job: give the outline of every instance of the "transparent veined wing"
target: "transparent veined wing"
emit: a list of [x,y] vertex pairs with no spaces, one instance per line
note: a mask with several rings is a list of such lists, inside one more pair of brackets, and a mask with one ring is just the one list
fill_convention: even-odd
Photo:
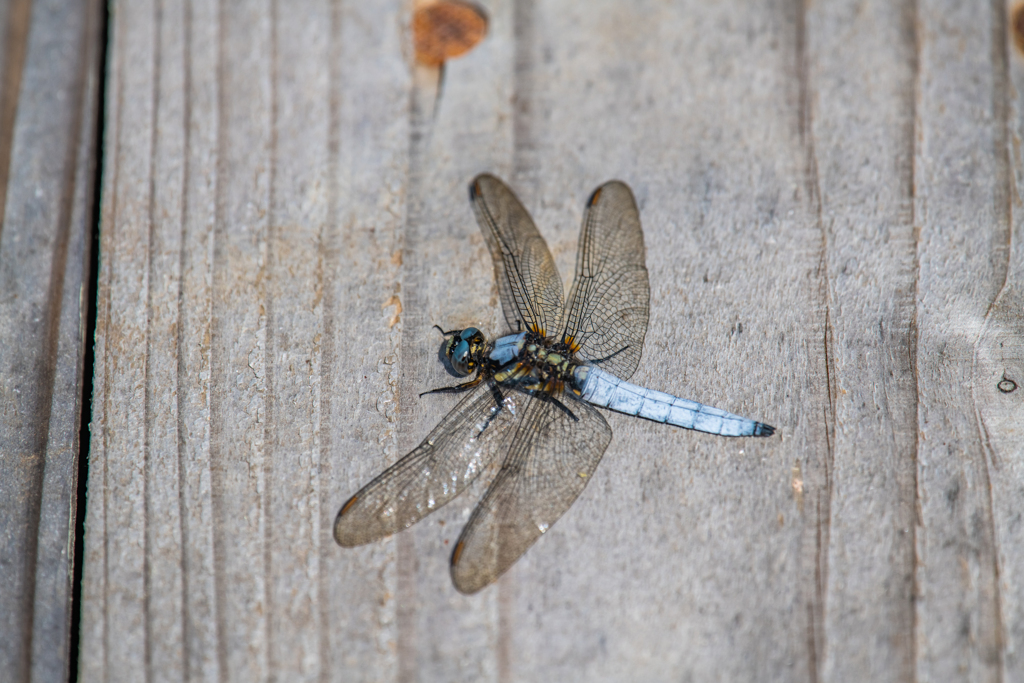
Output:
[[619,181],[611,181],[597,188],[588,201],[580,233],[574,280],[566,305],[562,340],[575,349],[579,358],[591,362],[622,379],[630,379],[639,364],[649,316],[649,286],[644,243],[638,209],[630,187]]
[[403,530],[453,499],[508,447],[507,437],[519,419],[517,404],[523,402],[525,396],[511,392],[504,394],[488,379],[472,389],[430,433],[422,443],[360,490],[343,505],[334,522],[334,537],[341,546],[349,547],[368,543]]
[[526,550],[564,514],[589,482],[611,439],[611,429],[601,414],[588,404],[571,400],[566,407],[574,414],[569,415],[565,408],[542,396],[534,396],[524,405],[522,419],[515,428],[510,448],[499,471],[465,527],[453,552],[451,567],[453,583],[462,593],[473,593],[493,582],[517,560]]
[[512,191],[499,179],[486,173],[475,178],[470,186],[470,198],[478,223],[490,249],[506,322],[511,330],[516,331],[530,329],[544,336],[552,334],[560,327],[563,303],[562,283],[547,245],[539,233],[531,217]]

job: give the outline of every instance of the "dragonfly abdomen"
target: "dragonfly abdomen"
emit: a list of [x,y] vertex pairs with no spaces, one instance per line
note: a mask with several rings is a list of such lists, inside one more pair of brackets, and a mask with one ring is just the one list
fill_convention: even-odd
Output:
[[594,366],[581,366],[575,369],[574,379],[583,400],[614,411],[684,428],[724,436],[771,436],[775,430],[771,426],[692,401],[642,387],[620,379]]

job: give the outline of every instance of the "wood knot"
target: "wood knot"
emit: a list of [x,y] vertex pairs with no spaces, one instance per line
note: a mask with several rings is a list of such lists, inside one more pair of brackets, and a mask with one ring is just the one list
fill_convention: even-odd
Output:
[[998,390],[1005,394],[1011,393],[1017,389],[1017,383],[1004,375],[1001,381],[997,385]]

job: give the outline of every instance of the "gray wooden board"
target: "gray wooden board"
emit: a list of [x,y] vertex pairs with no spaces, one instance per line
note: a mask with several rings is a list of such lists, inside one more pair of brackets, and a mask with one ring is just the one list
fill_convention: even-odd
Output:
[[[1005,5],[961,8],[950,2],[486,2],[489,34],[475,50],[439,71],[410,64],[408,2],[119,3],[113,12],[92,455],[90,470],[81,658],[83,680],[646,680],[1013,680],[1024,676],[1024,603],[1021,598],[1024,391],[999,392],[1003,376],[1023,384],[1019,121],[1022,59],[1010,48]],[[431,325],[502,331],[490,259],[466,201],[466,182],[483,170],[507,178],[534,216],[564,277],[571,273],[583,200],[602,181],[618,177],[632,185],[642,211],[651,283],[651,320],[637,382],[775,424],[781,432],[772,439],[730,441],[609,414],[615,437],[592,483],[566,515],[494,586],[468,598],[451,588],[446,562],[480,487],[395,537],[352,551],[335,546],[330,529],[339,505],[364,482],[413,447],[456,400],[417,393],[453,382],[436,359],[440,338]]]
[[2,92],[0,99],[0,191],[3,221],[0,230],[0,678],[5,681],[58,681],[68,677],[80,425],[87,282],[93,212],[101,16],[99,2],[64,3],[58,0],[3,3]]

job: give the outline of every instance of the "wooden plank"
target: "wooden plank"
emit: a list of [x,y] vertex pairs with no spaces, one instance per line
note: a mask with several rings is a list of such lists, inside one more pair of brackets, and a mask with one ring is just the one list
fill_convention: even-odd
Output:
[[83,360],[94,186],[97,85],[99,73],[100,7],[98,3],[12,2],[3,7],[6,19],[2,69],[4,89],[0,102],[0,151],[3,221],[0,231],[0,576],[0,668],[6,681],[61,680],[68,676]]
[[[1006,324],[1008,318],[990,314],[993,303],[1008,282],[1008,267],[1013,231],[1016,161],[1012,154],[1014,129],[1009,118],[1011,89],[1006,3],[994,2],[985,12],[941,1],[920,4],[919,145],[915,161],[915,222],[919,224],[917,329],[918,333],[918,363],[918,488],[920,498],[917,577],[918,671],[923,678],[986,681],[1014,680],[1024,674],[1024,663],[1016,656],[1024,623],[1019,610],[1003,607],[1018,604],[1023,586],[1005,554],[1013,546],[1013,519],[1019,519],[1020,470],[1001,471],[997,454],[986,441],[1013,442],[1013,421],[994,422],[992,417],[1010,407],[998,397],[977,359],[982,348],[992,354],[991,338],[981,338],[986,325]],[[1021,458],[1020,440],[1002,452],[1008,463]],[[1003,547],[997,529],[1006,535],[1010,546]],[[1019,55],[1014,55],[1013,70],[1019,70]],[[1019,307],[1011,317],[1022,320]]]
[[[83,680],[819,680],[1014,679],[1023,621],[1019,586],[1020,395],[999,392],[998,381],[1020,372],[1020,238],[1012,84],[1021,66],[1008,51],[1005,6],[956,10],[937,0],[851,6],[841,2],[487,2],[488,36],[473,52],[439,70],[409,63],[408,3],[225,1],[219,4],[122,3],[113,14],[96,376],[81,650]],[[631,184],[640,203],[652,286],[651,324],[636,381],[768,421],[781,429],[774,440],[724,440],[610,414],[615,437],[593,482],[565,517],[494,586],[470,598],[456,593],[447,579],[449,553],[481,487],[407,531],[368,547],[343,551],[330,538],[334,514],[347,495],[415,445],[454,403],[453,397],[416,395],[452,381],[437,361],[437,325],[502,331],[490,259],[465,199],[465,183],[482,170],[508,178],[537,221],[564,276],[571,272],[583,201],[596,184],[615,176]]]
[[915,680],[915,582],[917,406],[915,335],[917,252],[913,207],[916,53],[915,3],[899,2],[862,5],[829,1],[811,6],[807,14],[807,136],[819,198],[819,222],[825,242],[824,268],[828,284],[829,398],[835,421],[829,478],[830,514],[827,563],[824,585],[826,647],[820,673],[827,680]]

